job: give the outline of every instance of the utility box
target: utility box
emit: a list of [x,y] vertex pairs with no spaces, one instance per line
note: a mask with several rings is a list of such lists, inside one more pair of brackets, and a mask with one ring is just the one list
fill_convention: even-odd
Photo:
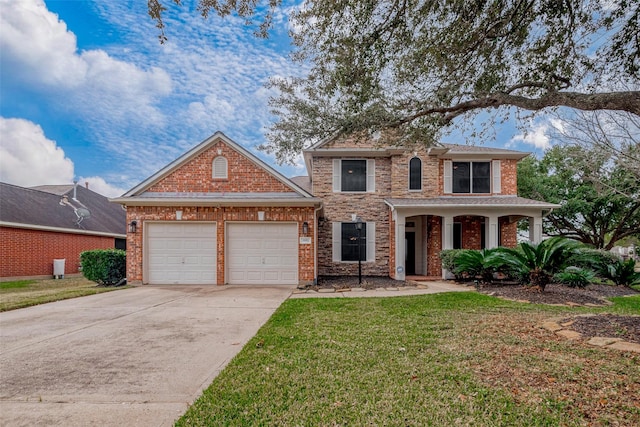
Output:
[[62,279],[64,278],[65,266],[65,259],[54,259],[53,262],[53,273],[54,279]]

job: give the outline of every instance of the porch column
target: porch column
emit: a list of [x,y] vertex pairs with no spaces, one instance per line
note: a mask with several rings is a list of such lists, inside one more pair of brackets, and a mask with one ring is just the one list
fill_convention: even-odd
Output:
[[406,246],[405,225],[406,219],[405,215],[401,214],[396,211],[396,216],[395,220],[396,222],[395,235],[396,233],[395,255],[396,271],[395,269],[396,280],[405,280],[406,271],[405,260],[405,244]]
[[529,240],[533,243],[540,243],[542,240],[542,216],[528,217],[529,227]]
[[442,242],[442,246],[443,250],[448,249],[453,249],[453,216],[442,216],[442,235],[443,239]]
[[492,215],[488,217],[487,244],[487,249],[495,248],[499,246],[499,227],[498,216]]

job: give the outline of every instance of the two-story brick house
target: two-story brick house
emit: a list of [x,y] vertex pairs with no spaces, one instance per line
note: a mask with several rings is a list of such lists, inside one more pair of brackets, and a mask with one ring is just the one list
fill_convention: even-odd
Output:
[[441,276],[439,253],[443,248],[477,248],[516,245],[516,220],[530,218],[532,240],[540,241],[542,215],[557,205],[520,198],[516,187],[516,162],[528,154],[509,150],[443,144],[429,149],[408,150],[396,147],[388,148],[345,140],[324,141],[304,151],[304,156],[309,176],[289,180],[219,131],[119,198],[111,200],[127,207],[127,273],[129,281],[156,284],[308,284],[325,275],[356,275],[359,256],[365,275],[389,276],[402,281],[408,275]]
[[[362,246],[360,250],[363,275],[388,275],[401,281],[408,275],[440,276],[442,272],[439,254],[442,249],[460,248],[477,249],[516,245],[517,220],[529,218],[531,240],[540,241],[542,234],[542,216],[557,205],[517,197],[517,162],[529,154],[510,150],[460,145],[443,144],[427,149],[408,150],[396,147],[380,147],[372,142],[368,144],[347,139],[325,141],[304,151],[309,177],[295,180],[324,202],[318,222],[318,275],[356,275],[358,232]],[[358,231],[353,221],[358,218],[366,224]]]

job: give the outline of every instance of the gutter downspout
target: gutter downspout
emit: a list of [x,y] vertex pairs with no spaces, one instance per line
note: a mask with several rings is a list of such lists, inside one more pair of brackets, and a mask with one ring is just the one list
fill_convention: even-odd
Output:
[[314,210],[314,268],[314,285],[318,285],[318,253],[317,255],[318,249],[318,232],[319,222],[318,213],[323,207],[321,203],[320,206]]

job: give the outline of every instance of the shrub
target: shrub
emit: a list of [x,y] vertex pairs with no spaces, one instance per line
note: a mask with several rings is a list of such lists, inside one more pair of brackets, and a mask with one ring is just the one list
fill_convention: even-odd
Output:
[[456,261],[459,256],[467,250],[460,249],[447,249],[441,251],[439,255],[440,256],[442,268],[447,270],[454,275],[456,279],[460,279],[462,275],[456,271]]
[[582,248],[569,259],[568,263],[574,266],[592,270],[600,277],[606,278],[608,274],[608,267],[622,260],[620,256],[609,251],[590,248]]
[[498,272],[500,264],[499,260],[496,260],[495,256],[497,249],[493,249],[471,250],[467,250],[459,254],[455,260],[455,269],[456,273],[463,273],[467,275],[471,278],[480,278],[483,284],[489,284],[493,282],[493,277],[494,273]]
[[107,250],[93,250],[82,252],[80,258],[82,266],[83,274],[87,279],[104,286],[116,286],[124,284],[126,276],[126,252],[122,250],[112,249]]
[[535,244],[523,242],[515,249],[503,248],[495,254],[495,264],[501,264],[499,268],[506,269],[525,283],[542,291],[551,280],[555,274],[563,270],[567,264],[567,260],[574,256],[581,245],[576,241],[560,237],[554,237]]
[[571,266],[566,268],[563,272],[560,272],[554,275],[554,281],[565,285],[569,287],[576,288],[584,288],[593,282],[592,281],[595,277],[595,273],[590,270],[578,267]]
[[640,272],[635,272],[635,260],[630,259],[626,261],[620,260],[616,262],[609,264],[606,272],[605,277],[613,281],[617,285],[627,286],[630,287],[634,285],[640,285]]

